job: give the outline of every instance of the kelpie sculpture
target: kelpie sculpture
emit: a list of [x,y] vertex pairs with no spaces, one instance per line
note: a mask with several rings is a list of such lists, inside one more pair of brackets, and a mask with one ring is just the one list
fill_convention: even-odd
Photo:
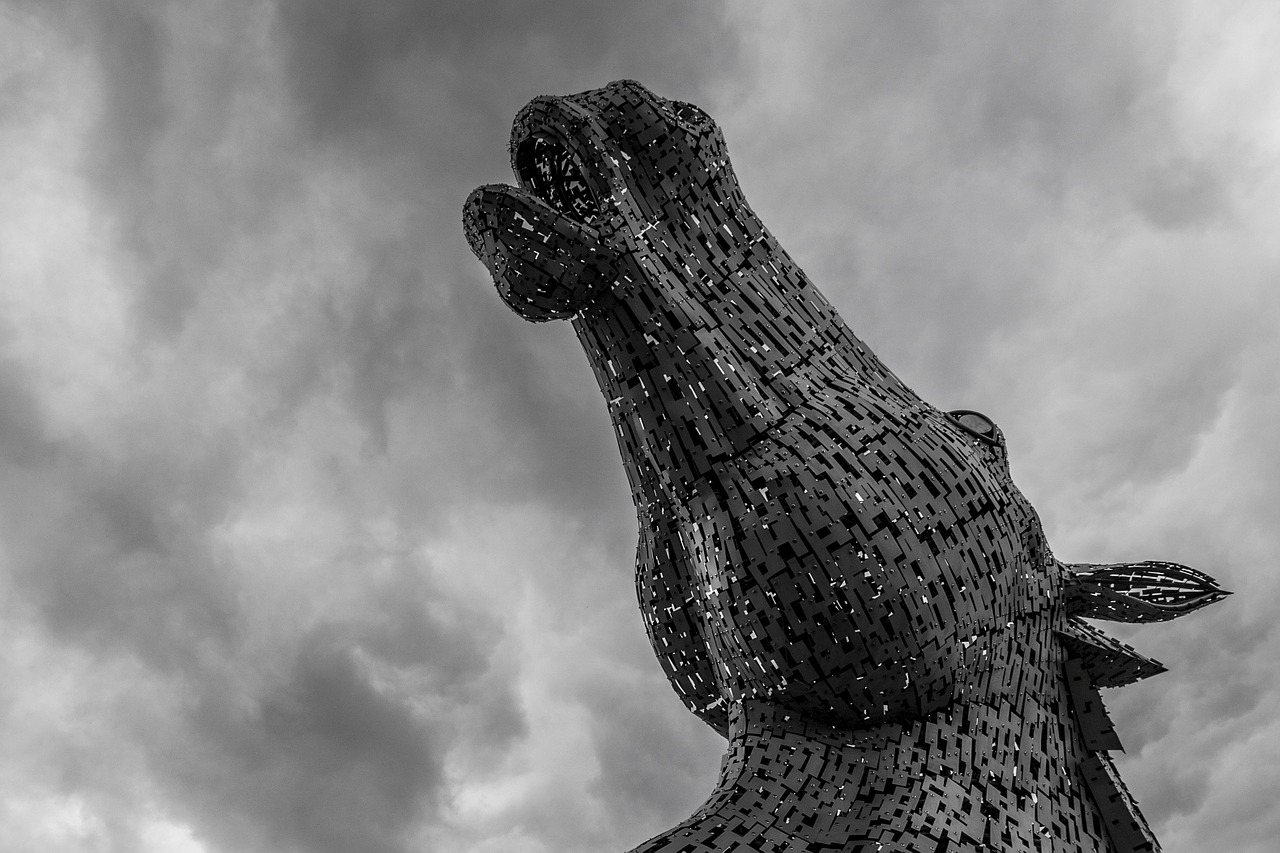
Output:
[[657,97],[635,82],[621,81],[579,95],[535,98],[516,117],[510,147],[519,187],[481,186],[464,206],[465,233],[511,309],[530,321],[570,318],[607,401],[640,521],[636,584],[645,626],[661,665],[686,706],[730,740],[717,788],[691,818],[638,847],[637,851],[1152,851],[1158,846],[1106,754],[1119,746],[1097,691],[1152,675],[1163,667],[1088,625],[1081,617],[1141,622],[1174,618],[1226,595],[1210,577],[1177,564],[1068,565],[1052,557],[1037,515],[1010,479],[1003,435],[987,417],[972,411],[942,412],[915,396],[854,334],[753,213],[739,190],[719,127],[698,107]]

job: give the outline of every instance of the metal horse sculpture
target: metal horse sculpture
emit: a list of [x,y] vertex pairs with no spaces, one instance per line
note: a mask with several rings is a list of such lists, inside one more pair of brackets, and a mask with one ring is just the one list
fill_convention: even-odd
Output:
[[938,410],[915,395],[859,340],[753,213],[738,187],[718,125],[694,105],[662,99],[635,82],[621,81],[579,95],[535,98],[515,118],[510,151],[519,186],[481,186],[464,206],[465,234],[511,309],[530,321],[570,318],[608,404],[639,518],[636,590],[654,652],[685,705],[730,741],[716,789],[691,817],[635,851],[1155,851],[1157,844],[1106,754],[1119,746],[1097,689],[1128,684],[1164,668],[1085,623],[1081,617],[1142,622],[1170,619],[1226,596],[1209,576],[1173,563],[1070,565],[1053,558],[1036,513],[1011,480],[1002,432],[979,412]]

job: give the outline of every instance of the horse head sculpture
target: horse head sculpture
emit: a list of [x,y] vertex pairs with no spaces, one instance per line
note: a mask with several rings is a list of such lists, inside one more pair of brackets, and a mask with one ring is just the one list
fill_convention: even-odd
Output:
[[571,319],[607,402],[640,523],[635,583],[647,632],[664,672],[687,707],[730,740],[718,786],[693,817],[644,844],[637,852],[963,850],[1154,851],[1157,844],[1106,754],[1119,746],[1097,691],[1152,675],[1163,667],[1082,621],[1091,618],[1144,622],[1173,618],[1226,596],[1209,576],[1173,563],[1070,565],[1053,558],[1035,510],[1011,481],[1004,437],[994,422],[976,411],[939,411],[906,387],[855,335],[754,214],[741,193],[718,125],[694,105],[663,99],[629,80],[578,95],[536,98],[516,116],[510,146],[517,186],[488,185],[474,191],[463,209],[466,235],[509,307],[527,320]]

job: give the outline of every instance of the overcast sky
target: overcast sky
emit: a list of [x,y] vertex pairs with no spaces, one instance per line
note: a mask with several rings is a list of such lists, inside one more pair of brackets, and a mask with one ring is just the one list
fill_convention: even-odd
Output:
[[1276,556],[1280,549],[1280,12],[1274,2],[640,3],[0,0],[0,851],[143,853],[579,853],[624,850],[686,817],[712,788],[723,742],[680,705],[647,645],[631,585],[635,521],[603,402],[568,324],[524,324],[502,304],[461,234],[460,205],[476,184],[510,180],[506,143],[514,112],[535,94],[578,92],[624,76],[703,107],[721,122],[744,190],[758,213],[855,329],[904,380],[937,406],[983,410],[1007,433],[1015,478],[1043,516],[1055,554],[1067,561],[1174,560],[1214,574],[1236,596],[1176,623],[1115,630],[1171,672],[1106,696],[1127,749],[1118,764],[1169,853],[1270,853],[1280,832],[1280,645]]

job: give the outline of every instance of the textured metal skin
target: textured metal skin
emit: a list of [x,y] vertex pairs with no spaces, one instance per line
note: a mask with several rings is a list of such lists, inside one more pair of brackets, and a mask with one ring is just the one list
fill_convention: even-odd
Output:
[[859,340],[753,213],[738,187],[719,127],[696,106],[662,99],[630,80],[578,95],[536,98],[516,116],[510,149],[519,187],[491,185],[475,190],[464,208],[465,233],[510,307],[529,320],[571,319],[607,402],[638,515],[637,593],[652,648],[686,706],[731,740],[718,788],[694,817],[639,847],[642,851],[1155,850],[1155,842],[1105,754],[1119,745],[1096,691],[1159,671],[1159,665],[1079,621],[1078,615],[1146,622],[1178,615],[1224,596],[1209,577],[1172,563],[1072,567],[1053,559],[1036,513],[1012,482],[1001,431],[978,412],[942,412],[917,397]]

